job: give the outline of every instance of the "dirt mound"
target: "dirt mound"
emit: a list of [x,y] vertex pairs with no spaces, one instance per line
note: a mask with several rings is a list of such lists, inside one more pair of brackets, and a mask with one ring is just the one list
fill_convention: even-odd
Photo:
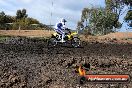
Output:
[[107,35],[103,36],[100,37],[103,38],[111,38],[122,39],[126,39],[124,38],[128,39],[126,38],[132,38],[132,32],[118,32],[114,33],[111,33]]
[[54,33],[54,31],[44,30],[0,30],[0,35],[4,35],[13,36],[19,36],[32,37],[47,37],[51,36],[52,33]]
[[131,88],[132,86],[132,79],[130,83],[126,84],[92,84],[87,83],[83,85],[82,86],[78,84],[78,77],[79,79],[78,73],[75,72],[76,66],[77,66],[84,62],[89,63],[95,68],[90,70],[90,74],[130,74],[131,77],[132,75],[132,45],[130,44],[120,44],[112,43],[114,44],[94,42],[93,43],[85,42],[83,44],[84,47],[80,48],[62,47],[48,48],[47,45],[47,40],[38,39],[16,38],[12,38],[14,39],[1,43],[0,44],[0,87],[3,88],[28,88],[32,87],[37,88],[76,88],[81,86],[83,88],[99,88],[97,87],[106,88]]
[[89,35],[87,36],[81,35],[80,38],[85,41],[91,42],[95,42],[106,43],[112,43],[110,44],[114,43],[118,44],[117,43],[119,44],[128,43],[132,44],[132,40],[131,42],[132,36],[132,32],[118,32],[116,33],[111,33],[106,35],[100,36],[93,36]]

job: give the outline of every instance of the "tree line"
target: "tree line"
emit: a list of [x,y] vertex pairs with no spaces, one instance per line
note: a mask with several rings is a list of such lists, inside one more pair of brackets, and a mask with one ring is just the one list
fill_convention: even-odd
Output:
[[17,10],[16,15],[17,16],[14,16],[6,15],[4,11],[0,12],[0,29],[3,30],[19,30],[17,29],[22,30],[26,29],[29,30],[40,29],[45,28],[49,28],[47,26],[41,23],[36,19],[29,17],[28,16],[26,9],[21,9],[23,10]]
[[81,20],[78,22],[77,27],[78,30],[82,30],[86,31],[84,32],[88,34],[99,35],[103,35],[113,32],[117,31],[118,28],[119,30],[122,26],[122,23],[119,22],[120,17],[126,12],[122,10],[126,7],[129,7],[129,9],[127,9],[127,13],[125,17],[124,16],[124,21],[127,22],[129,27],[132,27],[132,0],[105,0],[105,5],[107,6],[98,8],[95,7],[89,8],[84,8],[82,11]]

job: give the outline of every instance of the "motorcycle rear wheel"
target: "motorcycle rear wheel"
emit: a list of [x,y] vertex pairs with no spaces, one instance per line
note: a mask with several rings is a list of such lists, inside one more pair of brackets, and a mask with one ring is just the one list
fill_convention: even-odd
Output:
[[48,47],[55,47],[57,45],[57,41],[56,38],[50,38],[48,42]]

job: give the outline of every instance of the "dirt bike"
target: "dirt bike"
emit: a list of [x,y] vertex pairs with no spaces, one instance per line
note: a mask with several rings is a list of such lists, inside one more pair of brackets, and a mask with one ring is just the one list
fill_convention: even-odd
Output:
[[65,34],[64,41],[66,42],[62,42],[61,39],[61,35],[57,33],[52,34],[52,35],[48,42],[48,46],[55,46],[61,43],[64,44],[69,44],[73,46],[74,47],[79,47],[80,45],[80,40],[78,36],[78,33],[76,32],[71,32],[70,29],[66,28],[65,31],[66,31]]

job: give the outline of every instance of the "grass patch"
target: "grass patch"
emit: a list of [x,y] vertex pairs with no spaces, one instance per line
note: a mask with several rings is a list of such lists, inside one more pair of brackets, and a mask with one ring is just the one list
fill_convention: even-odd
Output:
[[128,38],[127,40],[132,40],[132,38]]
[[11,36],[0,35],[0,42],[4,41],[10,38]]
[[132,41],[132,38],[126,38],[123,40],[128,40]]

